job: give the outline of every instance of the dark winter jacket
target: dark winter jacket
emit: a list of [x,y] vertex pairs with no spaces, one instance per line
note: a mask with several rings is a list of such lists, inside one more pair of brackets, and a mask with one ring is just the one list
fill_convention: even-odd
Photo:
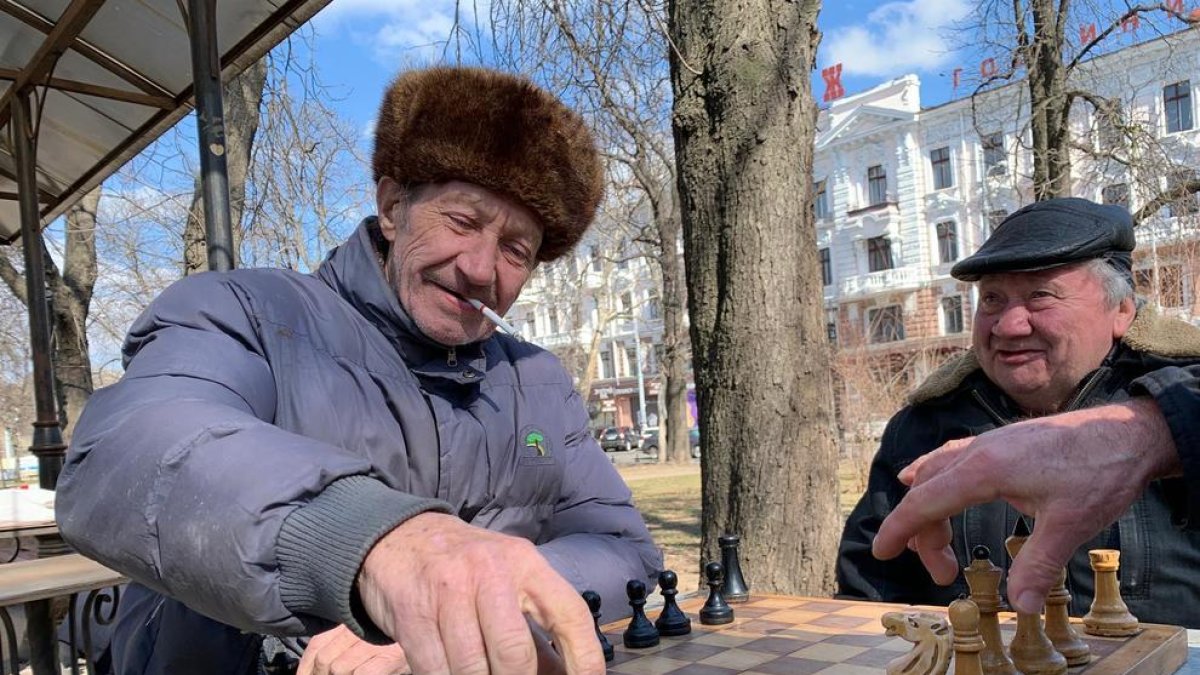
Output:
[[[1068,588],[1072,595],[1071,614],[1080,616],[1088,611],[1092,598],[1094,577],[1087,558],[1088,548],[1118,548],[1122,551],[1120,575],[1121,592],[1131,611],[1143,621],[1200,627],[1200,508],[1200,473],[1197,469],[1200,397],[1196,382],[1200,367],[1200,328],[1157,316],[1151,309],[1142,308],[1125,338],[1115,346],[1102,365],[1082,381],[1068,409],[1078,409],[1127,400],[1132,395],[1152,395],[1166,414],[1188,468],[1186,478],[1155,481],[1115,524],[1078,550],[1068,567]],[[840,596],[881,601],[947,605],[968,590],[962,578],[946,588],[934,583],[913,551],[889,561],[877,561],[871,554],[871,544],[880,524],[907,492],[896,475],[917,458],[951,440],[977,435],[1021,418],[1017,405],[984,375],[971,351],[938,371],[914,393],[909,404],[890,420],[871,466],[867,490],[849,518],[842,536],[837,572]],[[1018,513],[1003,501],[977,506],[952,519],[953,548],[962,566],[969,564],[971,548],[982,543],[990,549],[993,562],[1007,570],[1011,562],[1002,544],[1016,524]]]
[[371,218],[312,275],[276,270],[245,270],[197,275],[173,284],[135,321],[124,346],[126,372],[121,382],[95,393],[77,425],[56,498],[62,536],[76,549],[198,612],[241,630],[281,635],[312,634],[342,622],[377,639],[381,637],[351,601],[355,576],[369,547],[383,534],[421,511],[445,510],[474,525],[528,539],[570,583],[602,594],[607,619],[622,615],[626,580],[651,581],[662,560],[623,482],[589,433],[587,414],[570,378],[555,357],[538,347],[501,336],[453,350],[433,343],[412,324],[381,272],[382,241]]

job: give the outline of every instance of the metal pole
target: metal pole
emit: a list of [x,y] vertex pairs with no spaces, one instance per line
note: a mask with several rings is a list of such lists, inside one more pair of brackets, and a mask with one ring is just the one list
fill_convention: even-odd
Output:
[[22,246],[24,252],[27,308],[29,316],[36,415],[31,451],[38,459],[40,488],[53,490],[64,463],[65,446],[58,420],[51,352],[51,338],[46,290],[35,165],[36,160],[29,101],[30,91],[22,91],[13,98],[11,116],[14,152],[17,170]]
[[635,343],[635,354],[638,388],[639,416],[638,424],[641,429],[645,427],[646,415],[644,377],[642,365],[642,360],[640,344],[640,337],[638,319],[636,314],[633,319],[633,323]]
[[226,144],[219,57],[217,46],[215,15],[216,0],[188,0],[188,20],[193,71],[203,201],[209,270],[226,271],[233,269],[233,243],[226,159]]

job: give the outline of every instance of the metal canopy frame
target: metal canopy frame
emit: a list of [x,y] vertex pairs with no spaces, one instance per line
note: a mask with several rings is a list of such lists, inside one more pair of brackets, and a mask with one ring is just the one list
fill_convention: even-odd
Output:
[[[34,53],[15,69],[10,62],[0,69],[0,83],[9,83],[0,93],[0,140],[7,136],[14,169],[0,161],[0,177],[16,184],[16,190],[0,190],[0,203],[17,201],[20,228],[8,234],[0,227],[0,244],[23,243],[36,407],[32,451],[38,457],[40,486],[52,490],[62,467],[65,449],[59,425],[50,352],[50,325],[39,231],[189,112],[195,99],[203,199],[210,270],[227,270],[233,267],[233,240],[230,221],[221,80],[244,70],[324,6],[330,0],[225,0],[222,6],[238,16],[266,16],[262,22],[238,24],[238,42],[222,53],[218,48],[217,0],[113,0],[122,17],[143,10],[151,21],[165,22],[166,13],[181,17],[190,44],[191,76],[172,71],[175,81],[188,83],[173,90],[82,35],[106,4],[106,0],[0,0],[0,22],[9,21],[8,34],[30,33],[43,36]],[[143,122],[115,144],[103,146],[99,158],[59,188],[38,163],[38,143],[48,95],[53,92],[140,107],[149,111],[131,117]],[[102,76],[100,83],[55,75],[56,67],[67,52]],[[147,47],[172,48],[172,32],[148,38]],[[93,153],[100,143],[80,132],[80,143]],[[112,34],[98,36],[119,49]],[[63,4],[56,18],[45,14]]]

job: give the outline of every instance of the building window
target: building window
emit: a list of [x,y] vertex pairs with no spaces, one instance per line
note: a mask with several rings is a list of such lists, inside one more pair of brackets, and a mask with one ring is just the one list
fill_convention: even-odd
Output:
[[823,286],[831,286],[833,279],[831,257],[830,249],[827,247],[819,249],[821,271]]
[[1166,115],[1167,133],[1173,133],[1193,129],[1190,79],[1165,86],[1162,94]]
[[956,225],[954,221],[947,221],[936,224],[940,263],[944,264],[953,262],[957,260],[959,256]]
[[1130,191],[1127,183],[1116,183],[1102,188],[1102,203],[1109,205],[1118,205],[1128,207],[1129,205]]
[[645,316],[649,320],[655,320],[661,317],[661,299],[656,295],[651,295],[647,300]]
[[597,247],[595,246],[590,246],[591,270],[594,272],[598,272],[602,271],[602,263],[601,256]]
[[1193,191],[1188,190],[1189,184],[1198,179],[1195,171],[1187,170],[1179,170],[1169,175],[1167,182],[1167,187],[1170,199],[1169,212],[1172,217],[1178,217],[1193,214],[1200,212],[1200,204],[1197,200],[1197,194]]
[[948,147],[944,147],[932,150],[930,154],[933,174],[934,189],[943,189],[953,187],[953,174],[950,156],[950,151]]
[[638,362],[637,347],[633,345],[629,345],[625,347],[627,374],[630,376],[636,376],[638,371]]
[[829,218],[830,214],[828,200],[827,183],[826,179],[814,182],[814,215],[817,220],[825,220]]
[[627,315],[631,313],[633,305],[633,299],[632,292],[626,292],[621,294],[620,299],[620,312]]
[[897,304],[884,307],[870,309],[868,313],[869,330],[872,344],[905,340],[905,334],[901,307]]
[[867,244],[869,272],[875,272],[894,268],[890,240],[886,236],[868,238]]
[[981,142],[983,150],[985,174],[989,176],[998,176],[1007,174],[1007,158],[1005,150],[1003,133],[995,133],[981,137]]
[[869,205],[873,206],[886,203],[887,199],[887,179],[885,169],[880,165],[876,165],[868,168],[868,189]]
[[613,366],[613,356],[610,349],[603,349],[600,353],[600,364],[599,362],[600,371],[598,374],[599,379],[603,379],[615,377],[615,372]]
[[962,333],[964,329],[963,314],[963,305],[961,296],[944,297],[941,302],[944,329],[944,333],[948,335]]
[[1113,153],[1120,149],[1124,142],[1124,112],[1117,106],[1110,110],[1096,113],[1097,137],[1097,146],[1099,151],[1103,153]]
[[555,308],[550,308],[547,310],[548,328],[548,335],[554,335],[559,332],[558,313]]
[[833,321],[826,322],[827,336],[828,341],[832,344],[836,344],[838,338],[837,323]]
[[985,238],[997,229],[1009,215],[1007,210],[1001,209],[988,212],[988,229],[985,234]]

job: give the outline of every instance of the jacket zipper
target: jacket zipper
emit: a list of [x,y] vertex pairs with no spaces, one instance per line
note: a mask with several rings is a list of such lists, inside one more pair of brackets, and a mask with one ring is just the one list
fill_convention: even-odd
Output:
[[456,348],[450,347],[447,353],[447,366],[452,367],[457,366],[458,360],[457,362]]

